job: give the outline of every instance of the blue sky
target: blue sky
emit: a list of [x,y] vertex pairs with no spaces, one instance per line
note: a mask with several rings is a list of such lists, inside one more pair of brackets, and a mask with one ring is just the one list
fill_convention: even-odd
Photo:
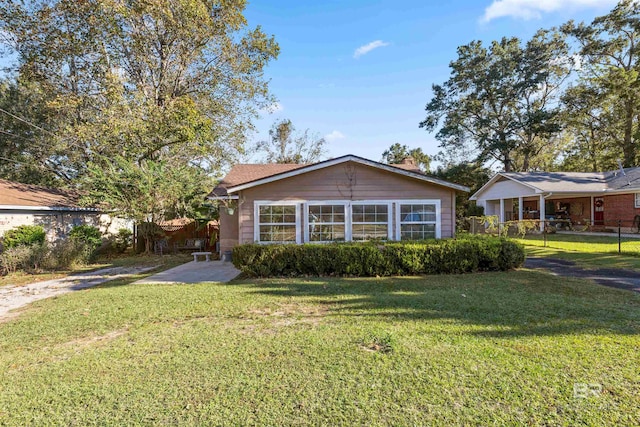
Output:
[[[528,39],[540,28],[548,28],[559,25],[571,19],[590,22],[595,16],[606,14],[615,4],[616,0],[463,0],[423,1],[354,0],[346,1],[256,0],[248,4],[245,14],[251,26],[261,25],[264,31],[275,36],[282,49],[279,58],[268,66],[266,74],[271,80],[271,91],[278,99],[277,111],[267,114],[257,123],[258,131],[253,140],[266,139],[269,127],[276,119],[290,118],[298,130],[308,129],[327,137],[329,157],[354,154],[379,161],[383,151],[395,142],[421,148],[428,154],[435,154],[440,150],[434,136],[417,127],[424,118],[424,108],[431,96],[431,84],[445,82],[449,75],[448,63],[456,57],[456,48],[473,40],[492,41],[508,35]],[[357,48],[363,48],[364,54],[356,55]]]

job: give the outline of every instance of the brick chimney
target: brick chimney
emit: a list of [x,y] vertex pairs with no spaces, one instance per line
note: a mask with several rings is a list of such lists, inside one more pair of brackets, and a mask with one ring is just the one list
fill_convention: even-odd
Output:
[[417,165],[416,161],[413,157],[409,156],[407,157],[406,157],[402,160],[401,164],[406,165],[418,166]]

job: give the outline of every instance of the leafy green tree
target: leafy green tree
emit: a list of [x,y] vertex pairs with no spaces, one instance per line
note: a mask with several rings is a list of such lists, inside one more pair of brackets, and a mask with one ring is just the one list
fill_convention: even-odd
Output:
[[456,164],[448,164],[437,168],[433,175],[441,179],[458,184],[471,188],[469,193],[456,192],[456,215],[458,219],[477,214],[475,207],[475,203],[470,201],[469,197],[481,188],[490,179],[493,174],[491,170],[477,163],[460,163]]
[[[171,209],[184,210],[189,202],[178,190],[192,186],[194,178],[215,173],[244,149],[244,143],[259,109],[273,103],[263,72],[266,65],[278,56],[279,46],[259,28],[249,29],[243,15],[245,0],[149,0],[142,2],[125,2],[117,0],[63,1],[26,0],[0,3],[0,30],[11,43],[18,58],[15,74],[45,95],[49,125],[38,137],[47,139],[46,160],[57,173],[82,184],[91,199],[101,192],[100,201],[133,218],[163,218]],[[152,202],[143,192],[152,189],[148,182],[161,183],[163,198]],[[27,156],[29,149],[25,148],[24,162],[34,167],[42,156]],[[108,185],[107,180],[118,181],[120,171],[127,177],[126,186]],[[163,180],[170,182],[174,191],[165,191]]]
[[43,93],[37,86],[24,81],[5,79],[0,82],[0,139],[0,178],[31,184],[36,184],[54,187],[64,185],[66,175],[57,168],[57,157],[51,149],[50,136],[46,132],[53,113],[47,106],[47,94]]
[[608,170],[617,168],[617,159],[622,159],[622,151],[621,146],[617,141],[618,135],[622,135],[621,121],[616,113],[615,102],[600,89],[580,82],[564,92],[563,97],[564,110],[563,117],[565,128],[562,134],[564,141],[559,169],[569,171],[597,171]]
[[[451,77],[443,85],[433,85],[433,97],[426,107],[427,115],[419,126],[430,132],[439,129],[436,135],[443,149],[453,151],[471,151],[478,162],[499,161],[505,170],[529,170],[532,166],[531,162],[553,134],[560,132],[558,98],[571,65],[567,45],[561,34],[541,29],[533,38],[524,44],[518,38],[504,38],[486,47],[479,40],[458,48],[458,58],[450,63]],[[517,154],[522,161],[516,165]]]
[[417,166],[424,172],[429,171],[431,159],[428,155],[423,152],[421,148],[415,148],[409,149],[408,145],[402,145],[398,143],[394,143],[386,150],[382,154],[382,161],[388,164],[401,164],[406,158],[411,157],[415,160]]
[[[587,151],[598,151],[597,137],[605,137],[611,144],[607,143],[607,149],[612,150],[619,149],[622,153],[624,167],[636,166],[640,156],[638,145],[640,137],[640,52],[637,47],[640,40],[640,3],[632,0],[623,0],[608,14],[597,18],[589,25],[584,23],[576,24],[572,21],[562,26],[562,31],[575,39],[579,46],[578,54],[581,59],[579,86],[568,94],[568,106],[583,114],[584,121],[578,128],[580,132],[587,132]],[[594,135],[588,135],[592,130]]]
[[269,131],[269,140],[260,141],[257,145],[257,151],[265,153],[264,161],[268,163],[313,163],[322,160],[325,156],[326,152],[325,148],[326,140],[322,137],[316,134],[312,134],[308,128],[303,133],[297,133],[294,124],[288,119],[282,119],[274,123]]

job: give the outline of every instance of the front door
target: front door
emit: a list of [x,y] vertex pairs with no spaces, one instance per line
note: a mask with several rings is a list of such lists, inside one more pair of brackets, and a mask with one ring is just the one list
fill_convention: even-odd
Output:
[[601,197],[596,197],[598,198],[594,198],[594,225],[604,225],[604,199]]

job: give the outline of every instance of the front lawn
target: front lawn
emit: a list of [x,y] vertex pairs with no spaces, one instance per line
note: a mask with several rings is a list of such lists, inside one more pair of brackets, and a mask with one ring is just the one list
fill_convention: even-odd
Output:
[[[551,248],[589,253],[618,253],[618,240],[617,236],[598,236],[578,234],[555,233],[546,235],[546,246]],[[640,255],[640,238],[622,237],[621,248],[622,252],[631,254]],[[545,246],[544,236],[540,234],[530,234],[521,239],[516,239],[527,245],[538,246]]]
[[528,235],[524,238],[513,239],[525,245],[527,256],[560,258],[573,261],[586,268],[594,268],[603,267],[610,268],[614,267],[632,269],[640,269],[640,239],[622,237],[622,253],[618,253],[618,241],[617,236],[595,236],[580,234],[548,234],[545,245],[544,236],[538,234]]
[[381,425],[635,425],[640,417],[640,295],[529,270],[502,273],[374,279],[282,279],[237,281],[228,284],[170,285],[107,285],[32,304],[17,318],[0,324],[0,425],[134,425],[138,424],[229,425]]

